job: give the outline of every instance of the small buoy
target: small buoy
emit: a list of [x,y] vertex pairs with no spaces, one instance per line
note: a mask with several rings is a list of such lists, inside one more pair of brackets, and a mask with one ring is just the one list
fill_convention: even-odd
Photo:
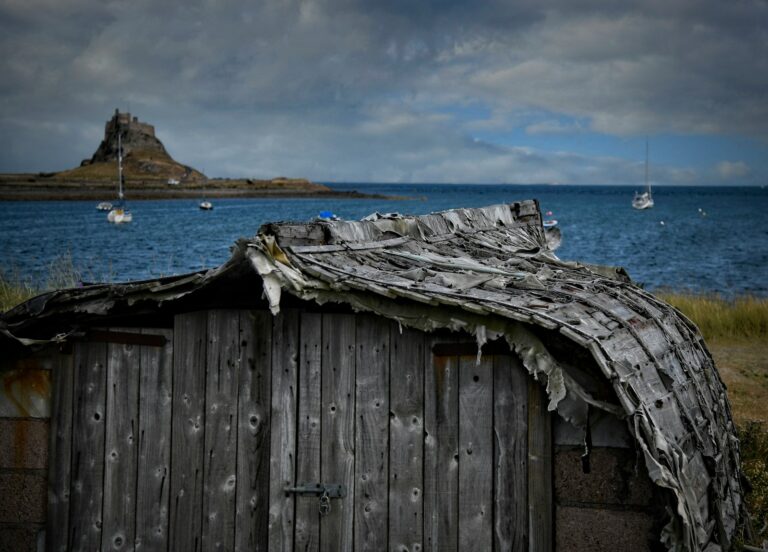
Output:
[[554,213],[550,210],[551,211],[547,211],[546,214],[548,216],[552,216],[553,214]]
[[664,226],[665,224],[666,223],[662,220],[661,222],[660,220],[660,225]]
[[702,212],[702,208],[698,208],[698,212],[702,213],[700,212]]

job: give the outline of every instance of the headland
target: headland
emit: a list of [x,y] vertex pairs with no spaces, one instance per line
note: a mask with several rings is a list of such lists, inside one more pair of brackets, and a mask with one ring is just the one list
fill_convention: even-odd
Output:
[[117,109],[105,125],[104,137],[92,156],[82,161],[78,167],[57,172],[44,173],[0,174],[0,200],[114,200],[117,194],[119,165],[122,169],[123,188],[129,200],[197,198],[204,196],[209,198],[294,197],[366,198],[377,199],[388,197],[378,194],[366,194],[355,191],[338,191],[302,178],[277,177],[268,179],[254,178],[210,178],[198,170],[175,160],[156,136],[154,126]]

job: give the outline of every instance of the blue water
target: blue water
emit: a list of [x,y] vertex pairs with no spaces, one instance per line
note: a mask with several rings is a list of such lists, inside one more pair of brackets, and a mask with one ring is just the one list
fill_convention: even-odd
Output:
[[254,236],[261,224],[271,221],[307,221],[328,209],[344,219],[356,220],[374,211],[418,214],[458,207],[474,207],[534,198],[559,221],[564,240],[557,254],[562,259],[624,266],[633,278],[650,289],[667,288],[734,295],[745,292],[768,297],[768,188],[659,187],[654,190],[656,208],[642,212],[631,209],[632,188],[613,186],[409,185],[337,184],[332,187],[412,197],[416,200],[276,199],[217,199],[214,211],[201,211],[194,200],[132,201],[133,224],[119,226],[108,224],[105,213],[96,211],[94,202],[0,202],[0,266],[6,274],[14,274],[44,286],[52,264],[71,261],[86,281],[127,281],[183,273],[216,266],[228,259],[230,246],[239,238]]

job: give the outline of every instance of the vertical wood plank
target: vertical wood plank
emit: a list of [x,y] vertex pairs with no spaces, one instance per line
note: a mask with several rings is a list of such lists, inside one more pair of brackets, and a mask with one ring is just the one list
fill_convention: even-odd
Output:
[[356,360],[355,437],[354,548],[361,551],[386,549],[388,536],[388,458],[389,444],[388,439],[389,417],[389,323],[370,315],[358,315],[356,319]]
[[353,550],[353,498],[355,494],[354,475],[355,437],[354,428],[355,394],[355,315],[325,314],[323,318],[322,398],[321,422],[323,441],[321,449],[321,472],[323,482],[343,484],[347,487],[348,498],[331,500],[332,510],[321,520],[321,550],[332,552],[347,552]]
[[[136,479],[137,459],[136,432],[138,424],[138,396],[140,369],[140,355],[138,346],[130,344],[109,343],[107,347],[107,390],[105,444],[103,539],[103,549],[118,550],[134,550],[136,498]],[[131,331],[116,327],[115,331]]]
[[72,438],[74,354],[60,354],[57,364],[52,375],[54,384],[52,398],[48,487],[48,511],[46,519],[46,543],[48,552],[65,552],[68,547],[67,539],[69,518]]
[[[316,482],[321,482],[320,462],[321,432],[320,416],[321,412],[322,318],[319,313],[303,313],[301,320],[298,420],[297,464],[296,479],[297,484]],[[315,551],[319,549],[319,539],[320,523],[317,500],[308,498],[298,498],[296,504],[296,521],[295,548],[304,551]]]
[[75,345],[75,371],[74,388],[75,408],[73,417],[72,470],[72,481],[70,509],[70,534],[68,548],[74,550],[97,550],[101,548],[105,417],[107,348],[104,343],[84,343]]
[[169,539],[175,549],[196,552],[201,551],[204,450],[205,375],[207,318],[206,311],[176,315],[174,322],[173,390],[172,447],[171,456],[171,506]]
[[424,396],[425,333],[405,328],[401,333],[398,325],[391,323],[390,352],[390,459],[389,482],[389,549],[400,552],[418,552],[423,549],[423,505]]
[[548,402],[545,391],[541,384],[529,378],[528,399],[529,403],[528,418],[529,475],[528,480],[529,524],[530,552],[550,552],[553,548],[554,534],[552,472],[553,467],[552,454],[552,432],[551,417],[547,409]]
[[271,384],[272,316],[267,311],[255,312],[240,312],[240,334],[241,338],[238,407],[238,436],[235,550],[243,552],[266,551],[268,547],[269,479]]
[[528,451],[528,413],[528,377],[517,357],[499,355],[494,358],[494,440],[495,444],[494,459],[494,498],[495,502],[494,523],[494,550],[528,550],[528,484],[527,473]]
[[424,472],[425,482],[424,532],[427,549],[444,551],[456,551],[458,547],[458,481],[459,465],[458,442],[458,389],[458,357],[430,355],[425,375],[425,449]]
[[294,486],[296,446],[296,403],[299,321],[299,315],[297,309],[285,309],[274,319],[273,334],[271,419],[270,492],[269,527],[269,550],[292,550],[294,529],[294,495],[285,493],[284,488]]
[[167,341],[163,347],[141,346],[140,351],[141,372],[139,386],[138,460],[136,502],[136,550],[164,550],[168,549],[172,407],[173,331],[169,329],[150,329],[141,332],[165,337]]
[[459,391],[459,550],[492,550],[492,530],[493,514],[492,495],[493,473],[493,357],[484,356],[478,365],[476,356],[461,356],[460,360]]
[[205,445],[203,503],[202,549],[208,551],[233,549],[235,535],[235,499],[236,477],[238,380],[240,350],[239,352],[239,312],[234,310],[212,310],[208,312],[205,417]]

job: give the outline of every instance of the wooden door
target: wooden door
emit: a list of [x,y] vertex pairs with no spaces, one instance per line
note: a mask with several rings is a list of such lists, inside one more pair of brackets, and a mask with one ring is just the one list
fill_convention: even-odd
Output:
[[[270,550],[385,550],[417,552],[423,550],[550,550],[552,541],[551,490],[551,430],[540,385],[531,381],[515,356],[504,347],[478,358],[474,343],[437,343],[432,337],[373,316],[337,314],[300,313],[294,322],[298,355],[274,362],[274,353],[293,349],[273,341],[272,426],[270,516]],[[285,492],[286,488],[310,483],[344,485],[347,497],[330,499],[330,513],[320,514],[318,497]]]
[[518,358],[510,353],[505,345],[490,346],[488,351],[478,357],[476,346],[470,343],[438,343],[433,345],[433,357],[425,377],[425,416],[426,422],[424,467],[425,479],[425,545],[428,550],[494,550],[498,551],[515,550],[547,551],[553,548],[551,422],[543,389],[527,375]]

